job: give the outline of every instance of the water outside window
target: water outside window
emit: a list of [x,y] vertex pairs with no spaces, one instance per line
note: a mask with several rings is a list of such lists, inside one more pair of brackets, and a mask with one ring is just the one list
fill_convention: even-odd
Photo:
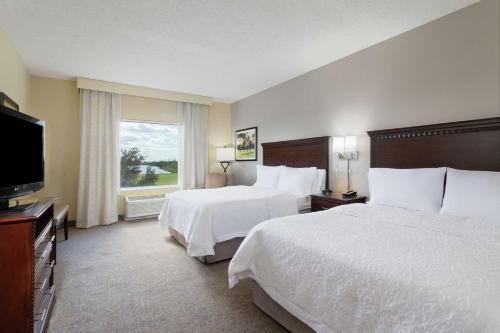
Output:
[[133,121],[122,121],[120,125],[120,183],[122,188],[174,185],[178,185],[178,142],[179,130],[178,125],[165,123],[156,123]]

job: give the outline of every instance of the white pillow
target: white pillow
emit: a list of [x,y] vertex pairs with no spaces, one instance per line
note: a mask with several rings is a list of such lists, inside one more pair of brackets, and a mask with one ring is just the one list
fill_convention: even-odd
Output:
[[278,186],[278,190],[288,191],[300,196],[306,196],[311,194],[313,183],[317,175],[317,167],[305,168],[293,168],[284,166],[281,171],[281,174]]
[[368,173],[369,186],[370,192],[370,204],[377,204],[411,209],[435,213],[439,213],[442,203],[446,168],[399,169],[379,168],[371,168]]
[[476,171],[459,170],[448,168],[447,173],[445,192],[441,214],[461,216],[466,216],[489,219],[500,222],[500,172]]
[[257,187],[266,188],[277,189],[280,178],[282,166],[267,166],[257,165],[256,174],[257,172],[257,178],[256,183],[253,185]]
[[316,194],[321,193],[321,191],[325,188],[326,178],[326,170],[322,169],[317,169],[316,176],[312,186],[311,193],[312,194]]

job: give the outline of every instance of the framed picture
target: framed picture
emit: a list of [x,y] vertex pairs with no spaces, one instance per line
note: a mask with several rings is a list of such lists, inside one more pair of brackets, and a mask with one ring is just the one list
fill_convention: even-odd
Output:
[[257,127],[253,127],[251,128],[243,129],[235,131],[235,148],[236,146],[235,155],[235,161],[257,161],[257,152],[258,148],[257,143]]

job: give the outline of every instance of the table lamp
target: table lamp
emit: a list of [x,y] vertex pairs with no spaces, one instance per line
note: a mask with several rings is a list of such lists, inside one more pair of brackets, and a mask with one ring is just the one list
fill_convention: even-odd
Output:
[[235,160],[235,149],[230,147],[220,147],[216,148],[216,161],[220,162],[221,165],[224,171],[224,173],[227,173],[227,169],[229,166],[231,162]]

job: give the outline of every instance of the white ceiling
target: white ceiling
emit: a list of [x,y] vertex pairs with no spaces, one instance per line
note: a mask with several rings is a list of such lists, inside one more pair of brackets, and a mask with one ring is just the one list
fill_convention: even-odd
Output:
[[84,77],[209,96],[221,101],[233,102],[331,62],[474,3],[479,0],[209,0],[43,0],[2,0],[0,8],[0,26],[12,42],[32,74],[60,78]]

